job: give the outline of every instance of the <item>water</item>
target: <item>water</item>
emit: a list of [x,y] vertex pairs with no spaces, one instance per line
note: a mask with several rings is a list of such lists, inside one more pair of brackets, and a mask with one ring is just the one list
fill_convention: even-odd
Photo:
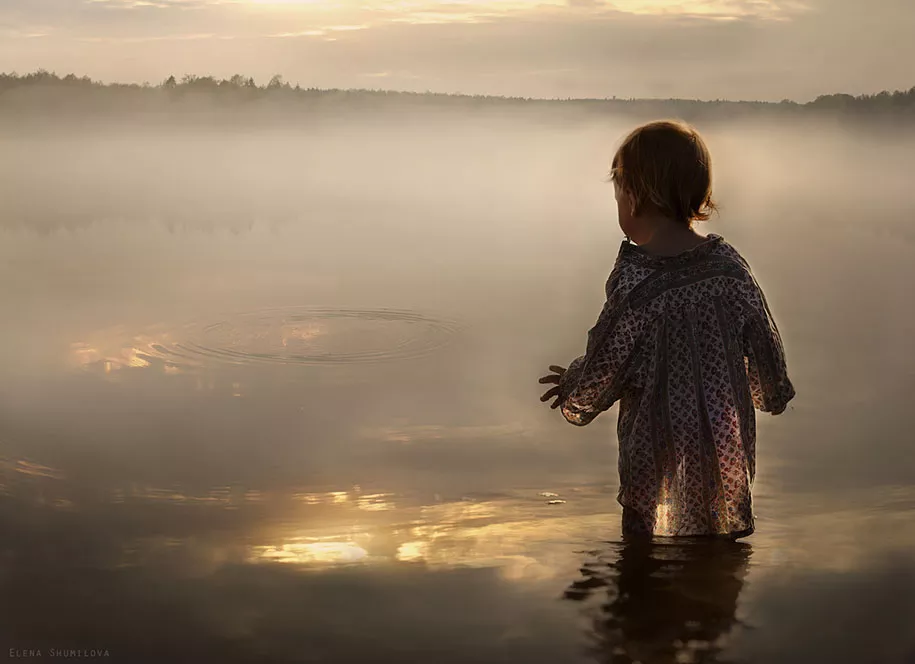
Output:
[[915,326],[908,293],[915,271],[907,174],[914,165],[910,143],[831,127],[730,124],[705,128],[716,162],[723,216],[706,227],[733,242],[752,262],[780,324],[799,397],[782,418],[759,415],[758,533],[733,546],[666,542],[628,547],[620,543],[613,409],[585,429],[573,428],[538,401],[545,368],[580,354],[619,242],[610,187],[601,182],[613,144],[630,125],[618,120],[569,127],[471,116],[378,126],[218,131],[130,127],[102,131],[4,134],[0,161],[2,326],[0,405],[1,651],[41,662],[60,650],[108,650],[107,662],[339,662],[358,661],[513,662],[915,662],[915,485],[909,405],[915,368],[909,345]]

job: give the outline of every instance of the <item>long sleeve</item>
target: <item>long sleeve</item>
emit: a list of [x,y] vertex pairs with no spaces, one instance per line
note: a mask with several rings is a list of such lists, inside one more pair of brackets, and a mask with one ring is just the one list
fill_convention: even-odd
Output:
[[589,331],[586,353],[572,362],[560,381],[560,408],[563,415],[570,423],[580,426],[586,425],[617,401],[626,387],[639,359],[638,346],[646,324],[644,316],[630,307],[626,301],[614,304],[612,296],[605,305],[594,327]]
[[749,384],[754,406],[759,410],[777,415],[783,412],[796,393],[787,373],[786,358],[780,334],[770,311],[764,294],[753,278],[753,287],[745,304],[745,317],[742,332],[742,339]]

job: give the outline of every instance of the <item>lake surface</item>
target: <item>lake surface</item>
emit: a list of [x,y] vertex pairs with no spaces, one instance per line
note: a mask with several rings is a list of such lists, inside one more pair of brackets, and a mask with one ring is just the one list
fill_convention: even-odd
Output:
[[757,533],[733,545],[662,542],[625,546],[620,542],[614,408],[585,429],[574,428],[538,400],[546,367],[581,354],[620,241],[611,186],[601,181],[616,142],[631,125],[617,120],[570,127],[467,117],[403,123],[211,131],[144,127],[0,134],[0,291],[5,312],[0,330],[0,654],[49,662],[57,650],[122,662],[915,662],[915,465],[912,461],[915,315],[910,291],[915,279],[915,202],[910,195],[914,145],[825,126],[722,124],[706,128],[723,214],[704,229],[721,234],[747,256],[765,290],[783,335],[798,397],[781,418],[758,414]]

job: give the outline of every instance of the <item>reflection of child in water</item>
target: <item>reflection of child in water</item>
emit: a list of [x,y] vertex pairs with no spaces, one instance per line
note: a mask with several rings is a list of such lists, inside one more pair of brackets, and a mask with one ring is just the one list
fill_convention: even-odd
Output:
[[647,664],[715,661],[723,640],[737,623],[736,610],[744,578],[748,570],[751,548],[748,544],[713,540],[703,542],[685,541],[675,544],[653,545],[647,542],[628,542],[609,560],[597,559],[582,566],[584,578],[572,584],[564,594],[567,599],[582,601],[600,599],[600,606],[593,616],[590,640],[601,661],[630,664],[637,661]]
[[611,169],[621,229],[627,234],[606,285],[607,301],[594,327],[589,331],[586,352],[566,369],[555,365],[539,382],[556,384],[540,400],[552,399],[568,421],[582,427],[620,400],[618,431],[620,486],[618,500],[624,506],[623,534],[674,536],[717,535],[740,537],[754,532],[750,489],[755,475],[755,408],[780,415],[796,393],[787,375],[782,340],[763,295],[745,259],[719,235],[699,235],[693,221],[707,219],[712,211],[710,154],[696,130],[678,122],[654,122],[632,131],[614,156]]

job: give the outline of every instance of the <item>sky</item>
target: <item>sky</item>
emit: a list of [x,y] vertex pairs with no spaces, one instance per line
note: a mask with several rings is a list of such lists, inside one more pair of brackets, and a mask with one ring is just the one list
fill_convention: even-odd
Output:
[[915,87],[915,2],[911,0],[475,0],[372,0],[366,3],[347,0],[0,0],[0,71],[23,73],[41,68],[112,82],[160,82],[171,74],[213,75],[222,78],[239,72],[263,83],[276,73],[305,87],[364,88],[537,97],[641,97],[808,101],[823,93],[861,94]]

